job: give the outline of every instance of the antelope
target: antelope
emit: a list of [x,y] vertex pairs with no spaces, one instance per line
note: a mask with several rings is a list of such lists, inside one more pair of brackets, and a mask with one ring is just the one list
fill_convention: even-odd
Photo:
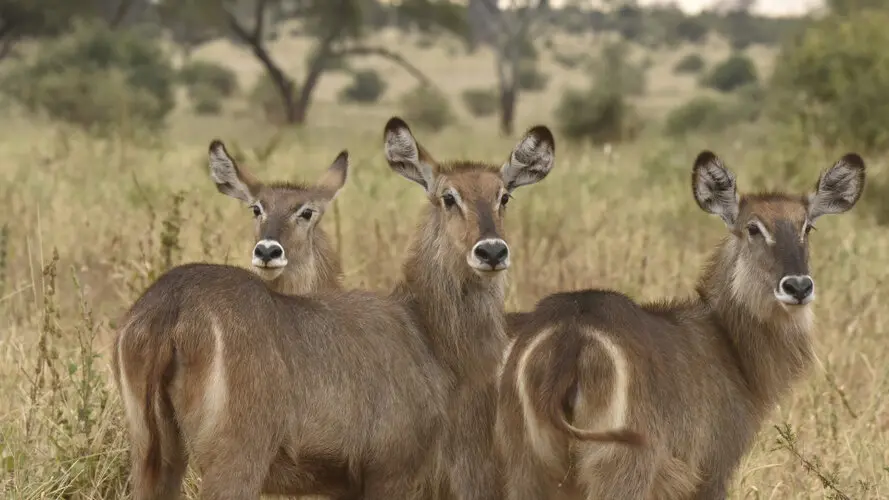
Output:
[[219,192],[242,201],[252,210],[255,220],[255,243],[251,255],[253,270],[274,290],[280,293],[294,295],[309,293],[321,289],[339,289],[342,272],[338,255],[334,252],[325,233],[317,227],[327,208],[339,194],[347,179],[349,159],[347,150],[341,151],[319,180],[313,185],[289,182],[263,183],[231,157],[222,141],[213,140],[209,149],[209,165],[211,176]]
[[[699,208],[722,219],[730,232],[706,263],[693,299],[663,301],[642,305],[615,291],[591,290],[553,294],[539,301],[532,312],[511,316],[510,325],[518,330],[502,367],[496,433],[511,500],[556,498],[613,499],[725,499],[729,480],[772,407],[808,369],[814,358],[812,340],[815,285],[808,266],[809,234],[819,216],[846,212],[857,203],[865,183],[865,165],[861,157],[850,152],[821,174],[811,194],[760,193],[738,196],[734,175],[713,152],[703,150],[693,163],[692,190]],[[626,443],[593,443],[584,439],[589,430],[631,432],[637,435]]]
[[403,265],[404,278],[390,294],[353,290],[323,290],[307,295],[284,295],[270,289],[255,273],[233,266],[193,263],[173,268],[155,281],[126,312],[117,335],[113,369],[123,403],[131,446],[131,477],[135,499],[177,499],[188,459],[201,471],[201,499],[256,498],[262,493],[285,495],[321,494],[336,499],[424,499],[439,495],[463,499],[499,498],[499,479],[494,450],[495,372],[505,341],[503,326],[504,278],[510,263],[509,248],[501,233],[506,204],[513,189],[541,181],[553,167],[554,141],[547,127],[531,128],[502,167],[472,162],[438,163],[418,144],[404,121],[394,116],[385,126],[385,152],[392,170],[424,187],[429,202]]

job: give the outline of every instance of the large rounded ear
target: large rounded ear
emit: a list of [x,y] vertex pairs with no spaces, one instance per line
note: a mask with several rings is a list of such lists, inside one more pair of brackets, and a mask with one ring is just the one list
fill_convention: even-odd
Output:
[[862,194],[865,184],[865,163],[860,155],[853,153],[848,153],[835,163],[832,167],[821,174],[815,187],[815,192],[809,195],[809,218],[811,222],[824,214],[836,214],[846,212],[854,206]]
[[222,193],[241,200],[247,203],[253,203],[262,184],[247,171],[237,165],[235,161],[228,153],[222,141],[217,139],[212,141],[209,147],[209,166],[211,176],[218,190]]
[[318,188],[331,193],[328,202],[332,202],[339,193],[345,184],[348,176],[349,163],[349,155],[347,150],[343,150],[339,154],[321,177],[316,184]]
[[695,199],[700,208],[709,213],[720,216],[729,227],[733,227],[737,219],[739,208],[739,199],[734,174],[725,167],[721,159],[713,152],[705,150],[698,155],[694,163],[692,177],[692,186]]
[[432,188],[437,168],[436,164],[424,149],[418,144],[408,126],[400,117],[392,117],[386,124],[384,130],[384,143],[386,158],[391,168],[400,175],[421,185],[428,193]]
[[554,165],[554,159],[555,147],[553,133],[545,126],[539,125],[530,129],[513,150],[508,161],[501,169],[501,176],[506,188],[510,192],[520,186],[536,183],[546,177]]

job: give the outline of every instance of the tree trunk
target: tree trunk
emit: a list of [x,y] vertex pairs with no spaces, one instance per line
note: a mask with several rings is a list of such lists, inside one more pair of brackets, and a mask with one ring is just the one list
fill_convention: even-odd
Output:
[[339,38],[340,32],[339,26],[330,32],[329,34],[319,41],[319,45],[317,53],[310,63],[307,75],[301,87],[298,99],[294,106],[292,123],[302,125],[306,120],[313,93],[323,74],[327,67],[333,51],[333,44]]
[[505,82],[501,84],[500,97],[500,128],[502,135],[509,136],[513,135],[514,126],[517,91],[515,82]]

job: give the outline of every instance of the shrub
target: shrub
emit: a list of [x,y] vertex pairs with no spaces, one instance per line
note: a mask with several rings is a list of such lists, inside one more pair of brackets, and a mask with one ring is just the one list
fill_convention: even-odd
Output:
[[463,101],[466,107],[474,117],[485,117],[490,116],[496,113],[498,108],[498,94],[496,89],[478,88],[480,89],[468,89],[463,91],[462,96]]
[[531,62],[520,65],[518,73],[518,85],[521,90],[532,92],[538,92],[545,89],[549,81],[549,77],[538,70],[537,66]]
[[192,61],[185,64],[179,71],[179,80],[189,88],[198,86],[211,87],[215,89],[220,96],[227,97],[233,95],[238,89],[238,82],[236,74],[230,69],[225,66],[216,63],[205,61]]
[[375,70],[368,69],[356,71],[353,75],[353,81],[347,86],[342,89],[339,94],[339,100],[342,102],[351,102],[365,104],[375,103],[379,100],[386,89],[386,83]]
[[889,60],[884,49],[889,43],[889,33],[885,28],[889,20],[889,12],[876,10],[864,10],[844,16],[829,16],[814,23],[784,46],[776,61],[775,72],[770,85],[774,99],[770,107],[776,120],[802,128],[805,134],[815,138],[830,146],[842,144],[846,147],[880,150],[889,148],[889,101],[886,97],[889,86]]
[[554,112],[561,132],[570,140],[587,140],[594,144],[603,144],[607,142],[617,142],[633,138],[638,130],[639,122],[633,107],[627,100],[626,95],[620,89],[600,84],[597,84],[585,90],[569,89],[562,96]]
[[554,61],[561,66],[567,69],[571,69],[575,68],[585,60],[586,56],[585,54],[573,54],[554,52],[552,56]]
[[674,73],[680,74],[687,73],[697,73],[704,69],[705,63],[704,59],[698,53],[691,53],[693,54],[688,54],[679,60],[673,68]]
[[201,115],[215,115],[221,113],[225,96],[217,87],[207,84],[197,84],[189,88],[188,93],[190,99],[195,113]]
[[712,69],[712,71],[703,79],[702,83],[707,87],[712,88],[721,92],[730,92],[746,85],[756,83],[758,80],[757,72],[755,66],[750,58],[740,53],[737,53],[732,55]]
[[706,96],[698,96],[672,110],[668,115],[665,121],[665,131],[668,135],[679,136],[692,132],[703,130],[717,132],[724,129],[734,121],[726,104],[712,97]]
[[589,69],[601,86],[616,89],[626,95],[644,95],[647,86],[646,69],[644,63],[633,63],[630,59],[630,50],[629,45],[623,42],[614,42],[604,46],[597,57],[591,61]]
[[699,17],[683,17],[683,19],[677,23],[675,29],[676,35],[680,38],[692,43],[698,43],[703,42],[709,30],[709,29],[706,23]]
[[401,104],[403,111],[403,116],[411,123],[415,123],[424,128],[434,131],[439,131],[454,121],[454,117],[447,97],[439,91],[429,86],[421,85],[403,95]]
[[33,59],[13,67],[3,80],[3,89],[32,112],[42,112],[54,119],[77,125],[100,134],[120,129],[115,126],[125,122],[135,128],[159,129],[175,104],[173,90],[175,73],[169,61],[157,44],[136,34],[122,30],[114,31],[101,24],[78,24],[71,33],[40,46]]

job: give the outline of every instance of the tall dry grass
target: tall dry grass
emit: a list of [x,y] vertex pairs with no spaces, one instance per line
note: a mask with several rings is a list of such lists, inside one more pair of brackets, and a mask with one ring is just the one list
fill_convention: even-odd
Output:
[[[120,404],[108,370],[108,353],[116,318],[155,277],[174,264],[202,260],[247,266],[252,243],[250,210],[216,192],[206,170],[206,146],[218,134],[256,174],[265,179],[313,179],[346,146],[354,158],[347,186],[321,224],[332,236],[345,264],[347,286],[386,289],[400,276],[399,263],[425,198],[416,186],[392,174],[384,163],[380,140],[382,120],[359,119],[331,109],[328,126],[280,135],[274,142],[248,122],[213,126],[212,121],[157,143],[102,141],[50,124],[11,116],[0,142],[0,426],[0,481],[5,498],[124,498],[128,463]],[[515,251],[507,308],[527,308],[546,293],[588,287],[613,287],[641,300],[691,293],[702,260],[725,232],[720,221],[699,211],[691,198],[689,179],[692,158],[704,146],[718,151],[736,171],[742,190],[774,188],[807,189],[838,152],[764,146],[744,139],[668,143],[655,137],[618,148],[610,160],[595,150],[564,144],[557,139],[557,166],[548,179],[533,187],[519,190],[509,208],[507,237]],[[884,340],[889,313],[884,304],[889,272],[889,232],[874,225],[865,201],[848,215],[824,218],[812,239],[812,267],[819,284],[817,366],[774,411],[736,475],[731,499],[889,498],[889,405],[883,396],[889,389],[889,344]],[[416,134],[431,152],[442,159],[463,157],[498,162],[504,160],[514,142],[482,127],[455,127],[440,135]],[[871,178],[886,175],[885,158],[869,158]],[[196,479],[190,475],[186,497],[195,498]]]

